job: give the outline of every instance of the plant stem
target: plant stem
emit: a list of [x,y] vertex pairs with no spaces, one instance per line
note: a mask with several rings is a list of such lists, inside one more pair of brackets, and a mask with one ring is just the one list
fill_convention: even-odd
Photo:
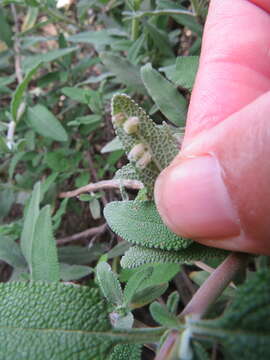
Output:
[[104,189],[111,189],[113,188],[118,189],[122,186],[132,189],[138,190],[144,188],[143,184],[139,181],[135,180],[115,180],[111,179],[113,180],[105,180],[95,183],[91,183],[87,185],[72,191],[64,192],[60,193],[59,196],[61,198],[68,198],[75,197],[81,194],[82,193],[88,192],[92,192]]
[[[15,5],[12,3],[10,6],[13,17],[14,23],[15,32],[14,33],[14,43],[15,65],[15,72],[18,84],[19,84],[23,81],[23,77],[22,73],[21,64],[20,45],[20,41],[18,37],[19,32],[18,18]],[[16,119],[11,119],[11,120],[8,127],[7,138],[7,145],[10,150],[13,148],[14,142],[14,137],[16,126]],[[24,107],[23,102],[20,106]]]
[[240,270],[245,267],[249,256],[247,254],[239,253],[231,253],[218,267],[209,277],[197,291],[191,300],[184,309],[180,315],[181,317],[190,314],[196,314],[200,318],[206,313],[209,308],[217,299],[222,293],[232,280],[238,272]]
[[[249,256],[248,254],[238,253],[231,253],[211,274],[201,287],[197,291],[190,301],[186,306],[179,316],[183,317],[190,314],[195,314],[197,319],[203,317],[209,308],[217,299],[229,284],[238,272],[246,266]],[[179,336],[175,337],[175,331],[172,331],[167,338],[160,350],[155,360],[163,360],[168,359],[162,354],[170,354],[174,348]]]

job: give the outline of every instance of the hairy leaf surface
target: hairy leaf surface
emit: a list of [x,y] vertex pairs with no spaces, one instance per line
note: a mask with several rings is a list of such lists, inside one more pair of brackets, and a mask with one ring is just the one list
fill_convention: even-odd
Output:
[[138,244],[146,247],[170,250],[177,250],[187,248],[193,241],[179,237],[168,229],[162,221],[154,203],[150,201],[122,201],[120,202],[110,202],[105,208],[104,215],[109,225],[115,232],[126,240],[134,244]]
[[228,253],[227,251],[214,248],[207,247],[196,243],[192,243],[188,248],[176,251],[170,251],[158,249],[153,249],[140,246],[134,246],[129,249],[121,259],[121,266],[124,268],[134,268],[140,266],[144,264],[153,263],[191,263],[195,261],[201,260],[201,261],[209,259],[216,257],[223,259]]
[[109,358],[111,352],[114,345],[124,343],[133,343],[156,342],[164,332],[163,328],[148,329],[112,330],[109,320],[106,302],[101,298],[97,289],[82,286],[53,283],[34,282],[30,283],[23,282],[0,283],[0,360],[42,360],[46,359],[57,360],[103,360]]

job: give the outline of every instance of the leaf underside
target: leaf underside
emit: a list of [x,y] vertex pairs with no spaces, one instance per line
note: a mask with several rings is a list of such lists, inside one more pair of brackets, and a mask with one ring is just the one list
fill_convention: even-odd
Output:
[[135,172],[138,174],[138,178],[149,190],[150,195],[152,194],[155,180],[161,171],[163,169],[168,165],[177,154],[179,150],[177,141],[172,132],[169,126],[165,124],[161,126],[156,125],[143,109],[136,104],[130,97],[124,94],[116,94],[112,100],[112,116],[121,113],[127,118],[130,117],[138,117],[140,121],[138,130],[136,133],[128,135],[124,130],[122,126],[114,126],[116,134],[121,142],[127,155],[136,144],[141,143],[146,144],[151,153],[153,161],[152,161],[142,170],[136,167],[134,162],[131,162]]

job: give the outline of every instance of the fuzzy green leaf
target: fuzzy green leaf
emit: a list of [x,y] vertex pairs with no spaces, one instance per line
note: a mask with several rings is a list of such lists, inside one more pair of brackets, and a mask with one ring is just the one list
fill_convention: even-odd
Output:
[[151,276],[153,272],[153,268],[149,267],[136,272],[131,278],[130,278],[125,287],[124,292],[124,302],[126,305],[130,302],[131,302],[134,295],[139,289],[143,287],[144,282]]
[[28,283],[24,282],[17,283],[13,282],[0,285],[0,360],[41,360],[46,358],[54,360],[64,360],[68,359],[79,360],[103,360],[109,357],[113,345],[121,343],[142,343],[146,341],[157,341],[163,330],[158,328],[153,331],[124,330],[113,331],[109,322],[108,311],[106,303],[100,296],[98,290],[82,286],[68,285],[57,283],[50,284],[39,282]]
[[227,251],[214,248],[207,247],[196,243],[192,243],[187,249],[183,249],[178,251],[169,251],[157,249],[152,249],[144,247],[138,246],[134,246],[129,249],[121,259],[121,266],[124,268],[134,268],[140,266],[144,264],[161,263],[176,263],[180,264],[187,263],[191,263],[195,261],[202,260],[202,261],[216,257],[223,259],[228,253]]
[[129,134],[126,133],[122,125],[118,125],[114,124],[115,132],[122,144],[127,155],[134,146],[141,143],[147,147],[151,154],[151,161],[142,170],[137,166],[135,161],[131,161],[138,175],[137,179],[141,181],[149,190],[150,194],[153,192],[154,182],[159,174],[173,159],[177,154],[179,150],[177,140],[174,135],[169,126],[165,124],[161,126],[157,126],[146,113],[143,109],[136,104],[129,96],[122,94],[116,94],[112,100],[112,116],[115,116],[120,113],[124,115],[125,119],[132,117],[137,117],[139,120],[139,124],[138,129],[135,133]]
[[202,321],[191,324],[191,328],[194,335],[198,334],[202,334],[222,343],[224,346],[229,359],[233,360],[242,358],[246,360],[269,359],[270,355],[269,338],[270,340],[270,319],[269,314],[270,292],[270,273],[268,269],[257,273],[242,286],[237,291],[236,296],[234,301],[222,317],[215,320]]
[[171,328],[177,328],[179,325],[179,321],[175,315],[169,312],[167,308],[163,305],[157,302],[153,302],[150,306],[150,312],[152,316],[157,323],[161,324],[166,327]]
[[116,274],[111,269],[110,265],[105,262],[100,262],[97,266],[97,274],[96,272],[98,282],[101,289],[104,295],[108,301],[112,304],[117,305],[121,305],[123,302],[123,295],[120,283],[118,279]]
[[160,110],[170,121],[179,126],[184,126],[185,124],[187,109],[186,102],[185,98],[181,95],[173,84],[162,76],[159,72],[152,68],[151,64],[149,63],[141,67],[141,74],[143,82],[148,91],[150,95],[153,99]]
[[116,345],[111,356],[109,360],[141,360],[141,345],[134,345],[127,344],[123,345]]
[[104,210],[104,215],[109,225],[117,234],[133,244],[138,244],[145,247],[172,250],[177,250],[187,248],[193,241],[179,237],[168,229],[163,222],[155,206],[154,202],[148,201],[121,201],[119,202],[112,202],[107,205]]
[[150,303],[161,296],[167,289],[168,287],[168,283],[164,283],[158,285],[148,286],[141,290],[140,290],[135,294],[134,295],[132,299],[132,303],[130,304],[130,308],[133,309],[144,306]]
[[32,244],[32,252],[30,268],[31,268],[31,279],[35,281],[40,280],[47,281],[51,282],[60,280],[59,271],[59,265],[57,257],[56,241],[53,235],[51,216],[51,207],[47,204],[40,212],[36,222],[34,236]]

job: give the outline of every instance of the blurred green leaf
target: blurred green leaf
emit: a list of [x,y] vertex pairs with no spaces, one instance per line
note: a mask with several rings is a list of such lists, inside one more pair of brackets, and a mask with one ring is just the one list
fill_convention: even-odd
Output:
[[20,242],[22,252],[27,262],[30,269],[30,274],[32,271],[32,252],[35,233],[35,228],[37,220],[39,216],[40,191],[40,182],[37,182],[35,185],[28,204],[25,211],[24,218],[23,227]]
[[77,280],[89,275],[90,274],[94,271],[93,270],[92,268],[88,266],[78,265],[71,265],[63,263],[60,263],[60,279],[63,279],[61,280],[66,281]]
[[160,324],[166,327],[171,328],[176,328],[180,325],[179,321],[176,316],[169,312],[167,308],[163,305],[157,302],[153,302],[150,306],[150,312],[155,321]]
[[134,91],[134,92],[138,92],[144,94],[145,92],[145,88],[140,76],[139,68],[128,61],[125,57],[109,52],[102,52],[100,55],[102,61],[105,65],[116,77],[117,81],[124,84]]
[[24,93],[29,83],[39,67],[40,67],[41,63],[37,62],[34,67],[30,70],[28,72],[25,76],[23,80],[17,87],[12,97],[10,108],[11,113],[14,121],[18,121],[18,111],[21,104],[23,100]]
[[66,131],[58,120],[44,105],[38,104],[33,107],[28,107],[27,112],[27,120],[32,128],[38,133],[43,136],[50,138],[57,141],[64,142],[68,140],[68,136]]
[[12,37],[12,31],[11,27],[8,22],[6,18],[6,13],[3,7],[0,4],[0,29],[1,27],[0,36],[0,40],[4,41],[8,47],[12,47],[13,42]]
[[141,74],[143,82],[149,93],[159,108],[162,113],[172,122],[178,126],[184,126],[186,118],[187,107],[185,98],[179,93],[172,83],[171,83],[160,74],[160,73],[153,69],[150,63],[148,63],[141,68]]
[[28,264],[31,270],[31,279],[35,281],[41,280],[50,282],[59,281],[60,278],[59,273],[59,265],[57,257],[56,242],[53,236],[52,224],[51,217],[51,207],[48,205],[42,208],[36,221],[34,235],[32,243],[31,256],[31,263]]
[[79,48],[75,47],[68,47],[70,48],[52,50],[42,54],[39,54],[26,57],[23,62],[23,71],[26,72],[35,67],[40,63],[45,63],[54,61],[60,58],[77,50]]

